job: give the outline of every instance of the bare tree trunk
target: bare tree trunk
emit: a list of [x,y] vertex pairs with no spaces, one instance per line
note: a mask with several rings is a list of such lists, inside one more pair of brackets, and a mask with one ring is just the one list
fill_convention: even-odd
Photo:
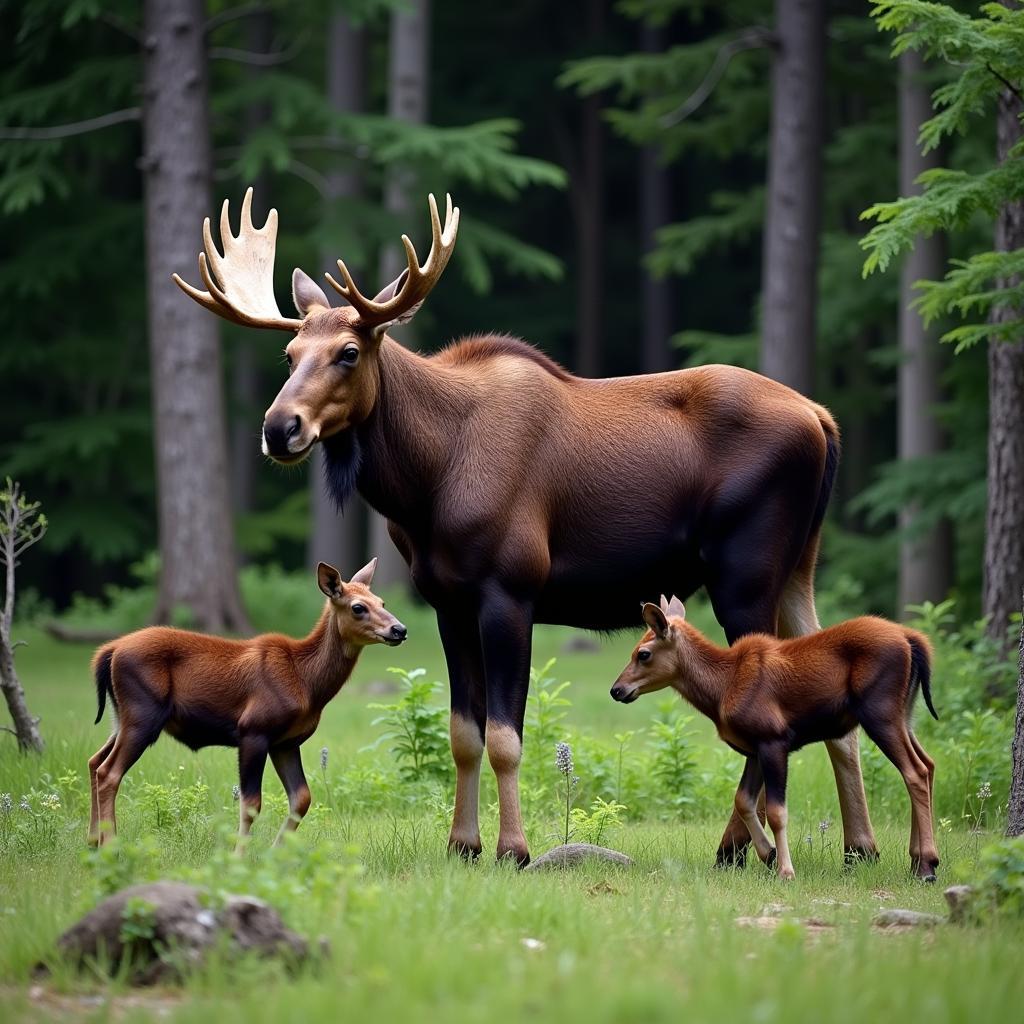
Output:
[[823,99],[824,95],[825,5],[821,0],[775,0],[777,48],[772,68],[772,102],[770,147],[767,178],[767,202],[763,254],[761,372],[810,396],[814,386],[815,327],[824,130]]
[[[984,561],[983,610],[988,619],[988,634],[1006,650],[1009,646],[1008,625],[1011,616],[1020,606],[1020,597],[1024,583],[1024,403],[1024,339],[1010,342],[991,339],[988,348],[989,379],[988,502]],[[1000,98],[997,120],[997,156],[1001,163],[1022,137],[1020,118],[1024,105],[1015,93],[1005,89]],[[999,212],[995,230],[995,250],[1010,251],[1024,247],[1024,201],[1007,202]],[[1021,310],[997,307],[992,311],[991,322],[999,323],[1020,317]],[[1015,279],[998,282],[1005,289],[1020,283]]]
[[31,715],[27,707],[24,690],[16,673],[10,635],[0,636],[0,684],[13,724],[18,747],[21,752],[42,752],[44,745],[38,725],[39,719]]
[[[325,485],[322,448],[318,445],[310,462],[310,490],[311,526],[307,551],[307,564],[313,569],[319,561],[325,561],[339,568],[345,577],[363,564],[362,528],[367,512],[363,502],[354,495],[340,516]],[[347,13],[334,13],[328,21],[326,45],[326,94],[331,107],[338,112],[359,113],[365,110],[365,32],[352,23]],[[326,176],[329,203],[360,196],[362,186],[358,172],[349,166],[332,169]],[[321,254],[321,264],[333,271],[337,253],[325,250]],[[360,279],[359,267],[352,267],[353,273]]]
[[[429,84],[430,0],[411,0],[393,10],[390,22],[388,80],[388,114],[393,119],[419,124],[426,122]],[[371,513],[369,528],[370,555],[379,558],[374,579],[378,587],[409,580],[408,569],[388,535],[385,520],[379,514]],[[385,189],[385,206],[392,213],[403,214],[412,210],[409,176],[396,168],[389,174]],[[380,269],[381,288],[396,277],[405,267],[404,257],[396,248],[388,248],[382,253]],[[411,324],[392,332],[408,347],[415,347],[415,325]]]
[[[239,335],[233,350],[230,380],[230,435],[231,493],[233,510],[237,514],[249,513],[254,508],[256,474],[261,463],[260,438],[253,425],[262,419],[261,391],[254,346],[262,341],[246,332],[244,336]],[[273,40],[273,14],[268,10],[259,10],[247,18],[247,48],[254,53],[270,53]],[[252,214],[255,223],[263,223],[269,210],[269,182],[265,172],[261,172],[253,184],[254,193]],[[257,131],[269,118],[268,104],[261,102],[252,104],[246,112],[246,128],[249,133]],[[265,68],[255,64],[249,69],[253,80],[265,72]]]
[[[912,308],[915,281],[941,279],[945,270],[945,246],[941,233],[918,238],[902,264],[900,290],[899,339],[900,343],[898,449],[900,461],[935,455],[944,448],[944,439],[935,411],[941,399],[939,330],[926,328],[918,312]],[[920,190],[915,181],[922,172],[941,164],[941,153],[935,150],[922,156],[917,139],[921,124],[932,116],[930,89],[923,83],[924,61],[916,51],[908,50],[899,57],[900,79],[900,196],[909,196]],[[951,526],[946,522],[922,535],[901,540],[899,607],[901,614],[908,604],[942,600],[948,593],[952,576]],[[916,504],[906,506],[899,519],[902,531],[912,527],[920,511]]]
[[[672,321],[672,289],[668,279],[655,277],[649,269],[641,266],[642,328],[642,372],[649,373],[667,370],[673,362],[669,349]],[[659,162],[657,146],[649,145],[641,148],[639,156],[641,252],[646,255],[656,247],[655,237],[657,230],[665,226],[671,220],[671,202],[668,170]],[[658,53],[663,48],[659,29],[646,23],[641,28],[641,48],[644,53]]]
[[148,320],[155,429],[161,570],[156,619],[165,622],[182,607],[199,627],[210,630],[250,630],[240,599],[230,511],[220,351],[216,320],[194,303],[184,301],[170,282],[171,272],[193,265],[200,243],[198,228],[209,211],[210,152],[204,30],[205,10],[203,0],[145,0],[142,48],[144,60],[143,113]]
[[1018,679],[1015,728],[1012,746],[1012,764],[1010,794],[1008,806],[1008,821],[1007,834],[1011,836],[1024,835],[1024,622],[1022,622],[1018,659]]

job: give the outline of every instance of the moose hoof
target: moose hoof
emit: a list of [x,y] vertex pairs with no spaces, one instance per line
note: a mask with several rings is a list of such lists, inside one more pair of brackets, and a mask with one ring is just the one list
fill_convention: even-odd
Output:
[[[775,866],[777,859],[777,851],[775,847],[771,847],[769,850],[767,855],[764,859],[765,865],[770,868]],[[780,872],[780,877],[784,877],[781,871]]]
[[497,849],[496,860],[499,862],[508,861],[512,861],[521,869],[526,867],[530,862],[530,854],[528,848],[524,845],[516,844],[505,847],[499,845]]
[[844,861],[847,866],[852,866],[864,862],[877,862],[879,859],[879,853],[876,847],[872,846],[847,846],[844,850]]
[[465,861],[476,861],[482,852],[482,845],[479,837],[475,841],[450,838],[448,842],[447,851],[449,856],[456,856]]
[[730,844],[721,846],[716,853],[715,867],[723,869],[731,868],[742,869],[746,867],[746,846],[741,846]]

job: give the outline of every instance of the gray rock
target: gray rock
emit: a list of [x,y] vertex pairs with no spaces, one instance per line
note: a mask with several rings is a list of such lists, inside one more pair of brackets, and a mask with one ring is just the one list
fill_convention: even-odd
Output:
[[[251,953],[280,957],[294,966],[310,955],[306,941],[286,927],[275,909],[255,897],[230,895],[220,906],[209,906],[203,889],[185,883],[163,881],[129,887],[105,899],[57,940],[58,953],[77,966],[101,960],[115,972],[127,958],[131,966],[130,981],[136,985],[149,985],[180,978],[203,963],[210,948],[215,944],[233,954]],[[130,900],[140,912],[124,914]]]
[[940,915],[905,909],[892,908],[879,911],[875,916],[872,923],[879,928],[915,927],[933,927],[946,923],[946,919]]
[[558,846],[534,860],[525,870],[530,871],[542,871],[568,868],[594,861],[608,863],[624,867],[632,866],[633,862],[631,858],[617,851],[586,843],[571,843]]
[[944,895],[950,910],[950,921],[956,923],[962,923],[970,918],[972,907],[976,894],[975,887],[968,885],[955,885],[944,889]]

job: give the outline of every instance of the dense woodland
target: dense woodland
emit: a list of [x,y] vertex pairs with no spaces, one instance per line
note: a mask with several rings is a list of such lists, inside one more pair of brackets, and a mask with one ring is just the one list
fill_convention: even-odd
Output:
[[953,593],[964,618],[989,614],[991,636],[1005,643],[1024,580],[1024,335],[1017,310],[1024,249],[1018,84],[1024,81],[1024,17],[1013,4],[881,3],[803,0],[586,0],[579,4],[468,5],[458,0],[256,3],[27,0],[0,6],[0,299],[6,320],[0,355],[0,476],[14,476],[46,509],[51,529],[19,579],[56,606],[153,572],[160,552],[158,619],[181,612],[205,627],[247,628],[234,576],[238,561],[355,565],[390,548],[374,514],[353,506],[341,518],[325,499],[316,462],[289,473],[262,463],[259,423],[284,374],[278,338],[223,324],[186,300],[169,281],[173,269],[194,280],[202,218],[255,185],[257,223],[271,204],[281,213],[277,268],[282,310],[293,265],[318,276],[341,256],[369,286],[391,280],[402,231],[419,243],[427,230],[426,194],[451,192],[464,216],[452,268],[402,340],[431,350],[468,331],[519,334],[583,376],[630,374],[721,361],[762,369],[830,406],[842,426],[845,452],[822,553],[822,580],[850,606],[887,613]]

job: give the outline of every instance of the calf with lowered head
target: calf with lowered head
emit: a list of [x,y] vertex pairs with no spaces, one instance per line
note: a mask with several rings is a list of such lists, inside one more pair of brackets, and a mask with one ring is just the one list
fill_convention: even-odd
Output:
[[[806,636],[783,640],[764,634],[743,635],[730,648],[717,647],[686,621],[682,602],[662,597],[660,605],[643,604],[643,619],[649,628],[610,691],[614,700],[629,704],[641,695],[671,686],[714,723],[721,739],[747,759],[735,800],[736,809],[748,828],[759,857],[767,864],[777,863],[779,878],[795,877],[786,837],[786,784],[789,753],[809,743],[840,738],[860,725],[901,773],[912,804],[910,851],[913,872],[926,881],[934,881],[939,860],[933,834],[931,798],[935,766],[913,734],[910,715],[919,687],[930,712],[937,719],[930,693],[931,648],[924,634],[880,618],[859,617]],[[757,805],[762,784],[765,790],[767,819],[776,840],[773,848],[759,817]]]
[[97,689],[99,723],[109,694],[117,714],[113,734],[89,761],[92,797],[89,839],[97,845],[116,832],[115,801],[122,777],[163,731],[195,750],[212,745],[238,748],[241,808],[239,842],[244,839],[261,807],[262,777],[268,755],[289,797],[289,814],[276,839],[296,828],[311,802],[298,748],[316,731],[323,709],[348,679],[364,646],[379,643],[396,646],[407,638],[407,630],[369,589],[376,564],[376,558],[345,583],[336,569],[320,562],[316,579],[328,602],[309,636],[297,640],[278,634],[265,634],[246,640],[234,640],[164,627],[150,627],[125,636],[96,650],[92,665]]

